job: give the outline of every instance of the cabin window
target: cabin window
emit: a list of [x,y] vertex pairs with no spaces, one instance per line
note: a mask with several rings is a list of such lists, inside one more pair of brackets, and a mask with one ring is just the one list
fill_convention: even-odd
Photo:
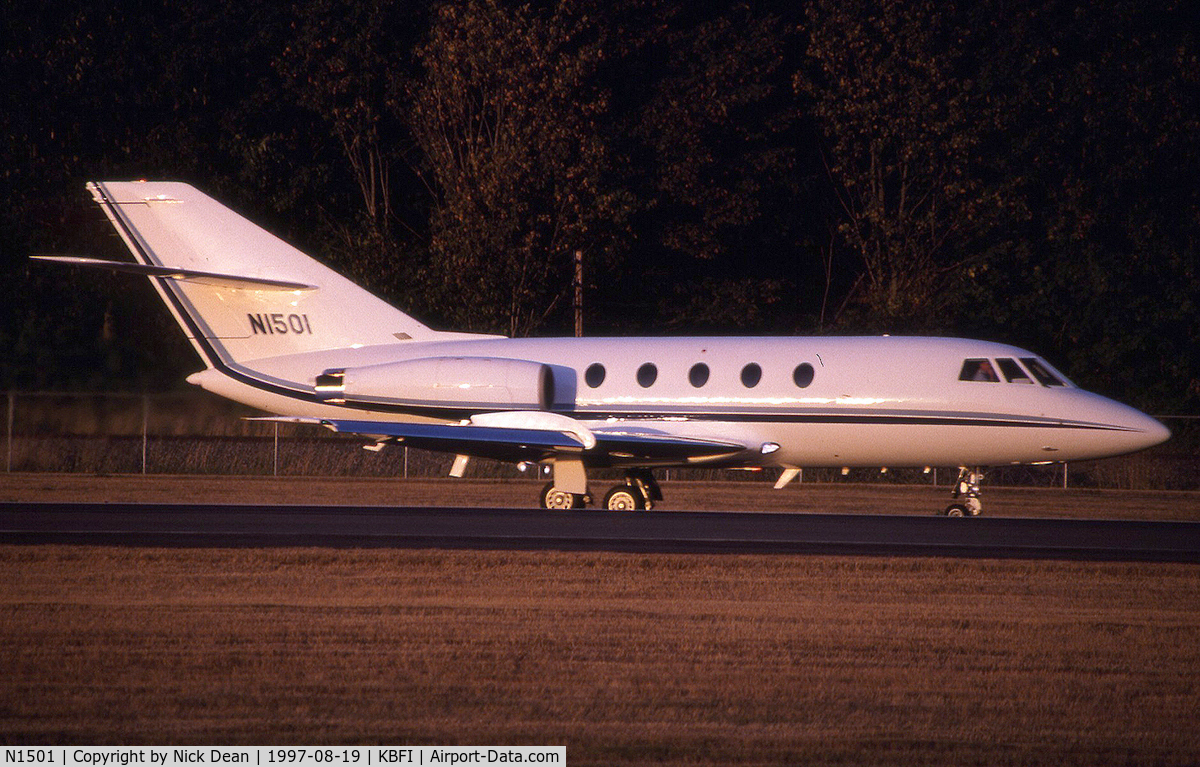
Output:
[[1031,384],[1034,382],[1021,366],[1014,359],[1008,358],[998,358],[996,361],[1007,382],[1015,382]]
[[656,366],[652,363],[646,363],[639,367],[636,375],[637,381],[642,388],[647,388],[654,384],[657,378],[658,372]]
[[1045,365],[1035,358],[1021,358],[1021,361],[1040,383],[1045,386],[1065,386],[1065,383],[1051,372]]
[[959,380],[967,381],[999,382],[999,378],[990,360],[984,359],[968,359],[964,361]]
[[606,376],[606,371],[604,366],[599,363],[594,363],[587,368],[585,372],[585,381],[588,386],[592,388],[597,388],[602,384]]
[[757,363],[749,363],[741,370],[741,380],[744,386],[748,388],[753,388],[760,382],[762,374],[762,369]]
[[793,373],[793,379],[797,387],[802,388],[806,388],[812,383],[814,376],[814,367],[809,363],[805,362],[797,366]]
[[696,363],[689,371],[688,377],[689,381],[693,387],[699,388],[705,385],[709,379],[710,373],[709,367],[704,363]]

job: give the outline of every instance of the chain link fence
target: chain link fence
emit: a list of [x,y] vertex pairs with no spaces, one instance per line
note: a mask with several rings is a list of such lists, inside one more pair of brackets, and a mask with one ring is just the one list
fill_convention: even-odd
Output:
[[[376,451],[364,450],[362,437],[336,434],[319,426],[246,420],[261,412],[198,391],[154,394],[6,392],[5,471],[104,474],[175,474],[386,477],[413,478],[446,477],[454,456],[398,446]],[[1186,421],[1183,435],[1153,450],[1121,458],[1064,465],[999,467],[987,471],[988,485],[1043,486],[1185,490],[1200,489],[1200,455],[1187,447],[1195,444]],[[955,467],[933,467],[928,471],[917,469],[806,469],[802,481],[949,485],[957,475]],[[779,472],[708,469],[671,469],[667,479],[774,481]],[[476,459],[468,467],[468,476],[506,478],[525,476],[512,464]],[[620,472],[596,472],[597,479],[616,478]]]

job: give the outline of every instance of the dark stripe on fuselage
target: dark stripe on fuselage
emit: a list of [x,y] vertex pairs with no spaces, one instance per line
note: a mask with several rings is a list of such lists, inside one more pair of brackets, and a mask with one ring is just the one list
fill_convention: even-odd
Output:
[[[659,421],[663,420],[744,423],[861,425],[920,425],[1092,430],[1129,432],[1129,428],[1111,424],[1023,419],[1019,416],[1006,415],[988,416],[969,416],[932,412],[927,414],[839,413],[720,412],[676,412],[672,411],[634,412],[574,410],[560,409],[553,412],[586,422],[602,421],[613,419],[620,421]],[[359,403],[356,407],[397,414],[444,419],[450,421],[465,419],[485,411],[478,409],[386,405],[382,406],[370,406]]]
[[993,416],[966,416],[933,412],[925,414],[852,413],[723,413],[683,414],[666,412],[635,414],[606,413],[594,415],[585,411],[576,411],[569,414],[583,420],[614,418],[631,420],[673,418],[710,421],[822,424],[976,426],[1031,428],[1062,428],[1092,430],[1131,431],[1127,428],[1115,425],[1080,422],[1069,422],[1022,419],[1018,416],[1003,415]]

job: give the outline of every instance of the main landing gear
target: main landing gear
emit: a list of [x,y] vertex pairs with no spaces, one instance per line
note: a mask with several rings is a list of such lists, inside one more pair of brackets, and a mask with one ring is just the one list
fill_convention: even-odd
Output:
[[952,492],[953,501],[944,511],[945,516],[952,517],[977,516],[981,513],[982,505],[979,499],[983,477],[983,471],[979,468],[960,467],[959,475]]
[[[663,497],[660,488],[649,470],[634,470],[626,473],[624,482],[610,489],[603,498],[600,508],[613,511],[651,510],[656,501],[661,501]],[[586,508],[592,501],[590,494],[578,494],[557,490],[552,482],[543,487],[540,497],[541,508],[563,510]]]
[[540,495],[540,504],[542,508],[558,510],[583,509],[591,502],[591,496],[587,494],[576,494],[556,489],[553,482],[549,482],[543,488]]
[[663,497],[659,486],[649,470],[627,471],[624,483],[611,488],[603,499],[602,508],[612,511],[651,510],[655,501],[661,501]]

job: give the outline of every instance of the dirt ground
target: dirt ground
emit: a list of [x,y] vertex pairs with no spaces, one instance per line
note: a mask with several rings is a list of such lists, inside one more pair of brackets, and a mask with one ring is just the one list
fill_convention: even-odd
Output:
[[[35,546],[0,546],[0,742],[7,744],[384,744],[567,745],[568,764],[1193,765],[1200,762],[1200,568],[1194,565],[923,558],[299,549],[229,550]],[[0,500],[109,500],[531,506],[537,482],[351,480],[49,475],[7,475],[0,479]],[[759,483],[667,483],[667,509],[754,509],[779,512],[928,513],[946,503],[947,488],[807,484],[776,492]],[[985,514],[1158,519],[1200,519],[1200,493],[996,489],[987,491]]]
[[[318,504],[408,506],[469,506],[534,507],[540,481],[451,479],[425,480],[243,476],[31,474],[0,474],[0,501],[130,502],[252,504]],[[664,510],[741,510],[802,513],[933,514],[949,504],[949,487],[846,483],[794,483],[779,492],[763,481],[731,481],[723,482],[663,482],[665,500],[657,507]],[[1047,488],[1000,488],[984,486],[984,513],[991,516],[1169,520],[1200,520],[1200,491],[1132,491]]]
[[0,546],[0,740],[8,744],[377,744],[566,745],[569,765],[699,764],[1032,765],[1193,765],[1200,762],[1200,662],[1200,569],[1190,565],[782,556],[716,556],[304,549],[226,550]]

